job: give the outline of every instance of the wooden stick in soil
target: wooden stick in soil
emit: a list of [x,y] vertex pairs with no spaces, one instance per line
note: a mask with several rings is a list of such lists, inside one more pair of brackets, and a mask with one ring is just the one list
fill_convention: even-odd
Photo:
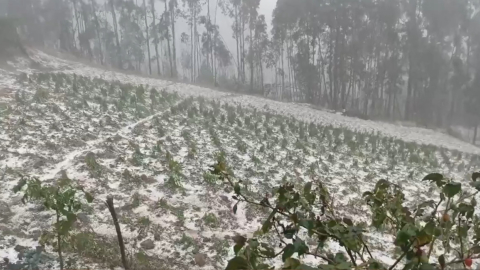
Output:
[[123,265],[125,270],[129,270],[129,267],[127,263],[125,252],[125,248],[121,231],[118,221],[113,202],[113,198],[110,194],[107,198],[106,203],[109,210],[111,214],[115,227],[118,239],[121,255],[122,263]]

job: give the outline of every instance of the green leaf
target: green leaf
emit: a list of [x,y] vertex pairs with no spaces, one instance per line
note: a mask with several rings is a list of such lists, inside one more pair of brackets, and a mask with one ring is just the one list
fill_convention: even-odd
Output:
[[233,213],[236,214],[237,210],[238,202],[234,205],[233,209]]
[[351,270],[353,265],[349,262],[342,262],[340,263],[336,265],[335,264],[335,269],[342,270]]
[[344,223],[349,226],[353,226],[353,223],[351,219],[344,217],[343,220]]
[[426,180],[433,181],[435,182],[440,181],[444,179],[444,176],[442,174],[436,173],[431,173],[429,174],[423,178],[424,182]]
[[284,233],[283,231],[284,236],[288,239],[293,239],[293,237],[297,231],[296,230],[295,228],[288,228],[290,229],[285,229]]
[[26,185],[27,181],[26,179],[22,177],[17,184],[13,188],[13,192],[16,193],[18,192]]
[[453,183],[449,183],[444,186],[443,191],[448,198],[452,198],[453,197],[461,191],[461,183],[451,182]]
[[368,265],[368,269],[371,270],[384,270],[387,268],[379,262],[373,259],[370,259],[368,263],[369,263]]
[[247,270],[248,268],[248,263],[246,259],[242,257],[236,256],[228,262],[228,263],[225,270]]
[[402,246],[408,243],[410,239],[414,236],[416,236],[416,229],[414,225],[410,224],[406,224],[397,234],[395,241],[395,245],[400,246]]
[[314,225],[314,221],[312,220],[307,219],[303,219],[299,221],[299,224],[302,228],[303,227],[308,230],[309,236],[313,235],[312,234],[312,232]]
[[74,221],[68,220],[63,220],[65,221],[61,221],[59,225],[59,229],[58,233],[61,235],[66,235],[70,230],[72,226]]
[[298,259],[292,258],[287,258],[284,264],[283,269],[295,269],[300,265],[300,261]]
[[263,224],[262,227],[262,231],[263,233],[267,233],[271,228],[273,224],[271,220],[272,220],[272,219],[275,215],[276,214],[276,210],[273,210],[267,219]]
[[433,267],[435,266],[429,263],[422,263],[419,268],[419,270],[434,270],[437,268]]
[[77,217],[74,213],[68,212],[67,211],[66,216],[68,221],[73,222],[77,219]]
[[433,221],[429,221],[424,227],[424,232],[428,234],[429,235],[434,235],[435,231],[435,222]]
[[479,177],[480,179],[480,172],[474,172],[472,175],[472,181],[474,181],[475,182]]
[[304,194],[310,194],[312,186],[312,182],[309,182],[305,184],[304,189]]
[[438,261],[442,269],[445,267],[446,263],[445,257],[442,253],[442,255],[438,257]]
[[442,187],[446,182],[445,183],[444,176],[442,174],[436,173],[432,173],[430,174],[429,174],[422,179],[425,181],[430,181],[435,182],[438,187]]
[[236,234],[238,235],[233,236],[232,239],[233,240],[235,244],[242,245],[242,246],[245,245],[245,244],[247,240],[248,239],[243,236]]
[[470,184],[477,190],[480,191],[480,181],[476,181]]
[[379,180],[376,184],[375,189],[376,190],[389,188],[387,187],[390,187],[391,183],[384,179]]
[[285,248],[283,253],[282,256],[282,261],[285,262],[287,258],[290,258],[295,252],[295,248],[293,244],[288,244]]
[[367,191],[363,193],[362,196],[362,197],[366,198],[364,197],[367,197],[373,196],[373,193],[369,191]]
[[274,258],[275,256],[275,250],[267,244],[263,243],[262,242],[261,247],[259,250],[260,253],[266,257],[270,258]]
[[241,193],[240,188],[240,184],[238,183],[236,183],[234,187],[234,190],[235,194],[240,195]]
[[88,203],[92,203],[94,199],[94,198],[89,192],[85,192],[85,197]]
[[306,245],[304,241],[297,236],[294,242],[295,252],[299,253],[298,254],[298,256],[300,256],[308,252],[309,250],[308,246]]
[[239,251],[243,248],[244,245],[238,244],[237,243],[234,247],[234,251],[235,255],[237,255]]
[[474,246],[470,249],[470,253],[473,254],[480,254],[480,246],[476,245],[478,246]]
[[336,253],[334,258],[335,262],[340,263],[347,262],[347,258],[345,256],[342,252],[337,252],[339,253]]
[[473,206],[465,203],[460,203],[458,206],[458,212],[462,215],[466,215],[467,213],[468,212],[473,211],[475,210]]

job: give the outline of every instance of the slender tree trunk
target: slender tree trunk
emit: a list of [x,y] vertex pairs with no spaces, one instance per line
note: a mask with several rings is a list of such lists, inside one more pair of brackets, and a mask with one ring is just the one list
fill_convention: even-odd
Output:
[[333,86],[334,77],[333,72],[333,58],[334,50],[333,39],[333,35],[332,31],[330,31],[329,38],[329,49],[328,60],[329,62],[328,67],[329,87],[329,99],[330,107],[332,108],[334,107]]
[[[170,75],[173,79],[174,75],[172,60],[172,57],[170,43],[170,39],[168,25],[167,23],[166,32],[167,45],[169,61],[170,71]],[[165,0],[165,19],[167,22],[170,14],[168,11],[168,8],[167,1]]]
[[95,23],[95,30],[98,41],[99,51],[100,55],[100,59],[101,65],[104,65],[104,58],[102,48],[102,44],[100,36],[100,32],[99,29],[100,27],[98,19],[95,8],[95,4],[94,0],[90,0],[92,8],[92,11]]
[[[214,66],[214,85],[217,86],[217,72],[216,53],[216,48],[218,37],[218,31],[215,31],[214,35],[213,48],[212,59]],[[217,0],[214,17],[214,24],[216,27],[217,17],[218,0]]]
[[282,75],[282,86],[280,100],[283,100],[283,94],[285,90],[285,77],[284,60],[284,40],[282,40],[281,43],[281,57]]
[[252,26],[248,27],[250,28],[250,92],[253,93],[254,91],[254,57],[253,52],[253,39]]
[[146,30],[146,37],[147,51],[148,59],[149,75],[152,75],[151,58],[150,49],[150,45],[149,30],[147,18],[147,6],[145,0],[143,0],[144,12],[144,18]]
[[242,57],[242,73],[243,81],[245,84],[246,80],[246,50],[245,45],[246,41],[245,32],[245,25],[246,25],[244,16],[242,16],[242,51],[241,49]]
[[[86,15],[87,10],[86,10],[85,6],[82,6],[82,12],[81,12],[83,20],[84,28],[83,32],[84,34],[86,33],[87,21],[87,13]],[[95,60],[94,59],[94,57],[90,42],[90,40],[88,39],[85,40],[85,44],[87,47],[87,52],[89,56],[91,61]],[[81,3],[84,5],[85,5],[83,2]],[[83,37],[86,38],[86,37],[87,36]]]
[[190,41],[191,49],[191,82],[194,82],[195,75],[194,72],[195,68],[194,61],[195,56],[194,47],[194,38],[195,40],[193,29],[193,8],[190,20],[190,27],[191,37]]
[[172,57],[173,67],[173,77],[176,78],[178,77],[177,65],[176,48],[176,38],[175,25],[176,21],[175,20],[175,16],[176,0],[171,0],[170,3],[171,3],[170,10],[171,21],[172,35],[172,41],[173,53]]
[[475,146],[476,141],[478,126],[478,122],[476,122],[474,128],[474,133],[472,141],[472,145],[473,143]]
[[77,0],[72,0],[73,4],[75,17],[76,21],[77,33],[77,37],[79,41],[80,44],[80,25],[79,21],[77,8],[76,1]]
[[[161,74],[160,69],[160,58],[158,48],[158,43],[159,41],[157,35],[158,37],[158,33],[155,34],[154,46],[156,57],[157,73],[160,77]],[[155,28],[156,24],[156,21],[155,6],[154,7],[155,2],[154,0],[150,0],[151,8],[152,20],[152,24]]]
[[213,72],[213,61],[211,62],[210,63],[212,51],[211,52],[212,45],[211,30],[211,26],[210,7],[210,0],[207,0],[207,21],[205,25],[206,25],[207,34],[208,44],[209,47],[206,53],[207,53],[206,58],[207,65]]
[[263,67],[262,54],[260,50],[259,52],[259,62],[260,72],[261,88],[262,93],[266,92],[265,91],[264,84],[264,76]]
[[238,13],[238,9],[239,8],[235,7],[235,35],[237,54],[237,64],[238,76],[238,80],[241,80],[240,60],[240,52],[239,45],[240,47],[239,41],[240,37]]
[[117,51],[118,55],[118,65],[120,69],[123,69],[123,65],[121,52],[120,41],[119,43],[118,27],[117,22],[115,9],[113,0],[109,0],[111,9],[113,22],[115,35]]
[[412,98],[412,92],[414,87],[416,87],[415,78],[415,73],[414,69],[415,63],[415,59],[414,52],[417,48],[416,43],[417,45],[417,33],[414,33],[414,27],[417,27],[417,14],[416,16],[417,8],[417,4],[418,6],[417,0],[412,0],[413,6],[409,13],[409,22],[407,30],[408,42],[409,46],[408,47],[408,58],[409,66],[408,75],[407,92],[407,96],[405,106],[405,120],[410,120],[414,109]]
[[199,67],[200,63],[199,63],[198,42],[197,20],[197,16],[196,9],[194,9],[194,22],[193,20],[194,26],[194,49],[195,53],[194,62],[195,78],[195,82],[198,76],[199,72]]

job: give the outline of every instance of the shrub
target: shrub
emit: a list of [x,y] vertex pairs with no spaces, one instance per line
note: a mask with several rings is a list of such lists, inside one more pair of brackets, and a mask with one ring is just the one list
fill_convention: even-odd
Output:
[[[370,210],[371,218],[371,226],[366,226],[360,221],[354,219],[338,211],[327,188],[320,182],[308,182],[302,186],[286,183],[276,188],[273,198],[266,197],[259,201],[251,198],[247,194],[247,186],[242,181],[238,181],[228,174],[224,163],[220,171],[218,165],[214,166],[216,173],[233,187],[237,203],[232,207],[235,214],[239,203],[254,204],[270,211],[259,232],[250,238],[237,235],[234,239],[234,247],[235,257],[228,261],[227,270],[244,269],[275,269],[268,265],[266,259],[282,258],[284,269],[319,269],[323,270],[346,269],[395,269],[403,265],[403,269],[457,269],[470,267],[473,259],[478,258],[480,253],[480,219],[475,214],[476,201],[475,197],[480,191],[480,173],[473,173],[471,186],[464,186],[437,173],[429,174],[423,179],[425,183],[432,182],[437,186],[438,200],[423,201],[413,206],[409,203],[400,186],[386,180],[379,180],[372,190],[364,193],[362,197]],[[376,230],[391,237],[395,240],[389,244],[400,252],[388,266],[377,258],[377,250],[367,242],[366,233],[371,233]],[[342,250],[334,254],[324,249],[328,242],[337,242]],[[319,265],[303,264],[301,260],[307,256],[311,256],[322,261]],[[311,249],[305,242],[305,232],[311,238],[316,239],[316,249]],[[274,244],[262,240],[271,237],[277,240]]]

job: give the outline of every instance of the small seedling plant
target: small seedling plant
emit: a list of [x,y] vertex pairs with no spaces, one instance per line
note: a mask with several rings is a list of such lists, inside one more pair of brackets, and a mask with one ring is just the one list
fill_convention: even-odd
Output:
[[[226,173],[227,166],[223,160],[212,167],[211,173],[218,175],[232,187],[235,194],[232,198],[238,202],[232,207],[235,214],[240,203],[253,204],[267,209],[270,213],[257,233],[251,239],[237,234],[233,239],[235,256],[227,262],[226,270],[296,269],[313,270],[386,269],[423,270],[468,269],[480,255],[480,220],[476,213],[476,196],[480,189],[480,173],[473,173],[470,186],[445,178],[442,174],[432,173],[422,179],[427,186],[432,181],[437,188],[438,199],[411,204],[407,198],[401,187],[384,179],[378,181],[373,189],[363,194],[363,199],[370,211],[371,224],[368,226],[338,211],[328,190],[321,181],[308,182],[302,185],[286,183],[276,188],[274,193],[259,200],[246,195],[247,185]],[[383,233],[387,239],[393,239],[389,246],[397,251],[388,265],[374,255],[385,250],[376,250],[368,241],[366,235],[375,231]],[[334,254],[329,251],[328,244],[335,241],[342,249]],[[282,268],[276,268],[268,263],[279,257],[283,263]],[[313,256],[319,263],[315,265],[302,262],[308,256]],[[303,241],[307,236],[316,240],[315,248]],[[264,240],[274,238],[274,242]]]
[[[22,203],[31,202],[37,202],[42,204],[45,208],[45,210],[54,212],[55,220],[53,231],[44,233],[41,238],[42,243],[52,246],[57,252],[61,270],[64,270],[64,260],[62,252],[65,243],[68,243],[68,239],[74,223],[77,219],[77,214],[81,211],[84,200],[80,199],[83,197],[87,203],[91,203],[93,199],[92,195],[80,187],[75,186],[72,180],[67,177],[60,179],[56,185],[44,185],[38,178],[32,177],[22,177],[18,184],[14,188],[13,192],[23,192],[24,195],[22,199]],[[78,195],[82,192],[83,196]]]

